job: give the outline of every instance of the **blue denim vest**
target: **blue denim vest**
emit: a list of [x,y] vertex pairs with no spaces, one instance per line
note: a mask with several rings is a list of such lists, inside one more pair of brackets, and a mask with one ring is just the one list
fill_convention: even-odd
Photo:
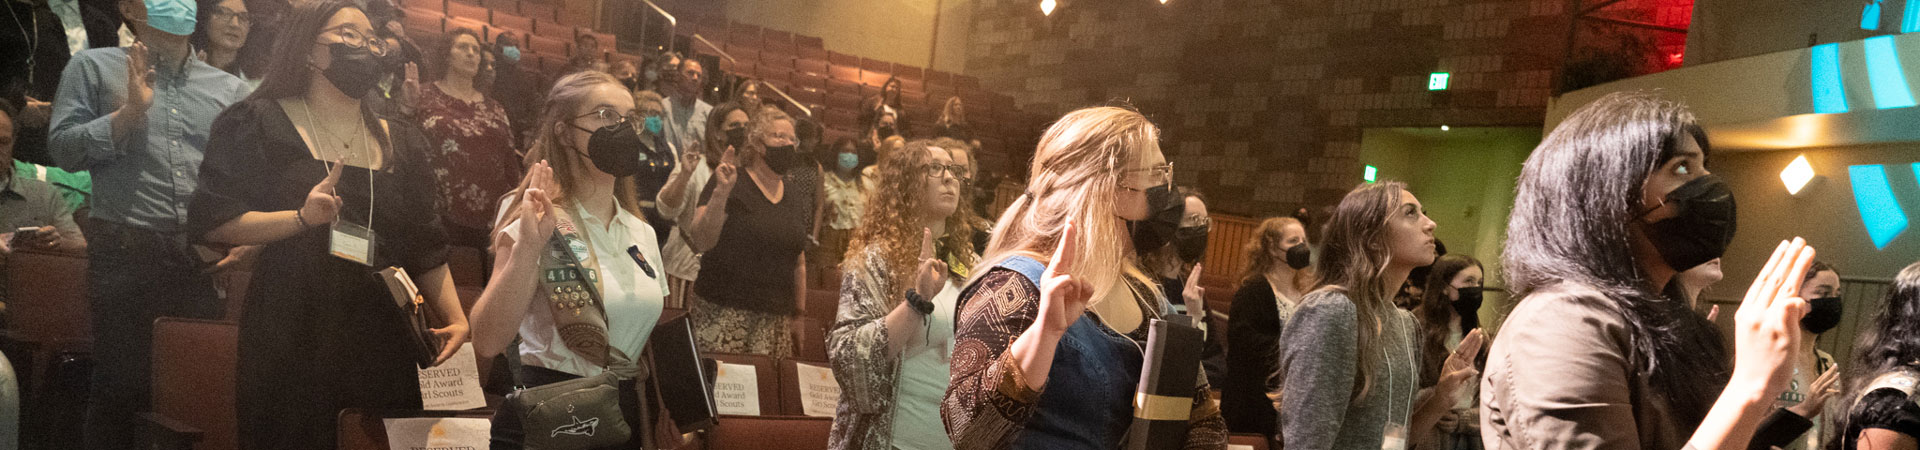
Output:
[[[1041,395],[1034,416],[1028,420],[1014,444],[1016,449],[1088,449],[1107,450],[1119,447],[1132,420],[1131,400],[1136,389],[1143,358],[1140,347],[1131,339],[1101,325],[1089,311],[1071,325],[1058,344],[1044,391]],[[1045,267],[1042,263],[1024,256],[1014,256],[996,265],[1018,272],[1037,287]]]

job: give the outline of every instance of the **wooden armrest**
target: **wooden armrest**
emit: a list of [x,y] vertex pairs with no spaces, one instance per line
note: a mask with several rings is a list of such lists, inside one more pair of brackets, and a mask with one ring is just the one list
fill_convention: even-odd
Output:
[[204,438],[205,432],[192,426],[153,412],[143,412],[138,414],[146,429],[145,436],[149,443],[145,448],[160,450],[192,450],[195,444]]

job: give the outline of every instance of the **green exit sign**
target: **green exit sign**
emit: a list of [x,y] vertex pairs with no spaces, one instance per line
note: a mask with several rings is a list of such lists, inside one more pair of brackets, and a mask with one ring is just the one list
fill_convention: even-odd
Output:
[[1365,165],[1364,167],[1363,180],[1368,183],[1372,183],[1376,181],[1378,171],[1377,167],[1370,165]]
[[1436,72],[1430,74],[1427,88],[1430,90],[1448,90],[1450,74],[1443,72]]

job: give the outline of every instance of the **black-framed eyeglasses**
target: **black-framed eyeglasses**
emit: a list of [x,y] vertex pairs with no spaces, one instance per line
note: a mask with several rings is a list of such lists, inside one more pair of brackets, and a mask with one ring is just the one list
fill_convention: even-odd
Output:
[[252,22],[251,14],[247,12],[237,12],[231,9],[220,6],[215,6],[210,12],[210,18],[217,22],[223,20],[236,20],[239,25],[244,26],[250,26]]
[[389,49],[385,40],[374,35],[370,32],[356,29],[349,25],[340,25],[323,31],[323,33],[330,33],[339,38],[339,43],[352,47],[367,49],[376,56],[385,56]]
[[923,168],[924,176],[933,181],[943,181],[950,178],[964,182],[968,182],[967,173],[967,167],[963,165],[951,164],[929,164]]

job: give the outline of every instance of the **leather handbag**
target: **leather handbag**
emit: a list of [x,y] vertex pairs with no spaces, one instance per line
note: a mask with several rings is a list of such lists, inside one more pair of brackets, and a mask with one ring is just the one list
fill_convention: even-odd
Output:
[[445,340],[432,331],[431,308],[426,306],[424,299],[404,269],[397,267],[388,267],[379,271],[379,276],[386,284],[408,328],[408,338],[402,344],[408,347],[408,352],[420,368],[428,368],[433,366],[445,344]]

